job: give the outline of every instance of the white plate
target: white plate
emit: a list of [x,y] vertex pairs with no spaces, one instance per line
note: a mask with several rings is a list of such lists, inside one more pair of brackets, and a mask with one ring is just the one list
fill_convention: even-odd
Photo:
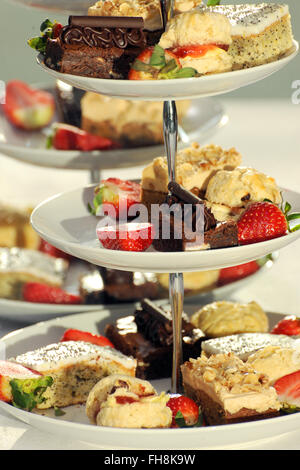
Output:
[[62,73],[53,70],[46,66],[43,61],[43,56],[39,55],[37,59],[39,65],[47,72],[57,79],[83,90],[97,92],[106,95],[128,99],[147,100],[175,100],[191,98],[201,98],[226,93],[251,84],[263,79],[278,71],[289,63],[297,55],[299,48],[298,42],[294,41],[294,51],[287,56],[277,61],[247,69],[217,74],[209,75],[197,78],[176,79],[166,80],[144,80],[139,81],[92,78]]
[[[128,149],[86,152],[76,151],[63,151],[46,148],[47,133],[49,128],[36,132],[23,131],[16,128],[9,123],[0,106],[0,152],[14,159],[43,167],[68,169],[87,170],[98,169],[105,170],[115,168],[125,168],[148,164],[154,157],[165,154],[164,145],[157,145]],[[216,101],[211,99],[193,100],[181,126],[184,132],[183,139],[178,144],[179,149],[185,147],[196,141],[200,142],[209,137],[220,128],[227,123],[228,119],[224,112],[223,107]],[[59,122],[59,117],[55,115],[53,122]],[[46,88],[40,85],[35,88]],[[54,93],[54,89],[49,89],[50,92]]]
[[[43,410],[37,413],[29,413],[0,401],[0,408],[20,420],[42,431],[54,434],[63,438],[67,435],[69,439],[84,441],[105,449],[173,449],[222,449],[251,448],[251,444],[285,434],[299,429],[300,423],[300,414],[291,415],[254,422],[199,428],[177,429],[158,429],[150,430],[110,428],[91,425],[85,415],[84,406],[72,406],[63,409],[67,413],[60,417],[55,417],[53,410]],[[6,348],[6,358],[58,341],[66,328],[75,328],[87,330],[93,333],[102,333],[106,324],[122,316],[132,313],[132,309],[123,309],[105,310],[97,312],[88,312],[83,315],[78,314],[37,324],[11,333],[2,338]],[[167,391],[170,386],[170,380],[152,381],[158,391]],[[198,309],[196,305],[188,307],[187,313],[191,313]],[[273,323],[280,319],[280,315],[272,315]]]
[[[41,237],[53,245],[76,257],[104,267],[128,271],[155,272],[181,272],[211,270],[241,264],[253,260],[261,258],[286,246],[299,238],[300,231],[295,232],[279,238],[259,243],[222,249],[172,253],[154,251],[152,247],[144,252],[137,253],[104,249],[98,240],[96,234],[96,226],[100,219],[89,214],[87,206],[93,199],[94,186],[90,186],[59,194],[46,200],[36,207],[31,216],[32,225]],[[300,193],[283,190],[283,198],[291,203],[294,212],[300,212]]]
[[[109,303],[97,304],[90,305],[86,304],[82,305],[59,305],[25,302],[27,301],[12,300],[0,298],[0,318],[16,322],[20,322],[23,325],[47,320],[61,316],[77,313],[111,308]],[[274,254],[271,260],[267,261],[257,272],[245,278],[220,287],[216,287],[204,292],[191,292],[185,296],[185,302],[192,303],[199,299],[202,304],[211,302],[214,300],[223,300],[228,297],[231,293],[247,285],[261,276],[272,267],[278,255]],[[76,261],[71,264],[65,283],[63,287],[69,292],[78,294],[79,276],[87,272],[87,267],[86,263],[80,261]],[[167,302],[169,292],[165,291],[165,299]],[[117,307],[123,303],[121,302],[114,303],[114,307]],[[131,303],[125,302],[126,309]]]
[[26,7],[30,7],[38,9],[44,9],[48,11],[55,11],[61,13],[68,14],[66,13],[75,14],[79,14],[86,15],[89,7],[95,3],[93,0],[64,0],[64,3],[60,0],[11,0],[12,3],[16,3]]

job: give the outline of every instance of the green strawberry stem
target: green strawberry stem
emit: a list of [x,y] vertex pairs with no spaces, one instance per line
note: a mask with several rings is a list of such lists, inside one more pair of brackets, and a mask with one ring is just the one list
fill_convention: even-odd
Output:
[[285,216],[287,223],[289,232],[293,233],[294,232],[299,230],[300,228],[300,224],[295,225],[297,226],[292,227],[291,228],[290,223],[292,220],[296,220],[300,219],[300,213],[290,213],[290,212],[292,208],[291,204],[289,202],[285,202],[284,206],[282,207],[281,208],[281,209]]

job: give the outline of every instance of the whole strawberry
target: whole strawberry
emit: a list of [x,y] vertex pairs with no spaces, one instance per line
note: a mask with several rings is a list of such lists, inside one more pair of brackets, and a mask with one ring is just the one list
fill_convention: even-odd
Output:
[[294,315],[290,315],[285,317],[276,324],[271,331],[272,334],[281,334],[289,336],[296,336],[300,335],[300,318],[299,318]]
[[195,402],[191,399],[185,396],[179,395],[181,396],[177,396],[171,397],[167,403],[167,406],[171,409],[173,418],[172,421],[172,427],[193,426],[197,424],[199,417],[199,408]]
[[253,274],[259,270],[259,265],[255,260],[250,262],[239,265],[234,266],[221,269],[219,275],[218,284],[222,286],[239,280],[249,276]]
[[237,222],[238,228],[238,236],[240,244],[250,244],[265,241],[286,235],[288,228],[288,224],[285,215],[278,206],[269,202],[257,202],[250,205],[241,216]]

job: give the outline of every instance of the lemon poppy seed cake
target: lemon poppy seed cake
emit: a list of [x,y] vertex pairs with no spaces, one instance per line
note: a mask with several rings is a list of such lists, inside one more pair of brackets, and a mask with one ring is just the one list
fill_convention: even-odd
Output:
[[232,56],[234,70],[257,66],[277,60],[281,58],[292,51],[293,47],[293,35],[289,9],[288,5],[282,4],[262,3],[260,4],[222,5],[208,7],[210,11],[224,14],[229,19],[232,29],[232,43],[228,50],[228,54]]
[[104,377],[114,374],[122,374],[128,376],[135,376],[136,364],[136,360],[126,356],[114,349],[109,347],[104,347],[81,341],[69,341],[51,344],[36,350],[25,353],[18,356],[13,359],[17,363],[53,378],[53,384],[44,392],[45,401],[38,406],[38,408],[45,409],[50,408],[55,406],[60,407],[83,403],[85,402],[90,391],[97,382]]

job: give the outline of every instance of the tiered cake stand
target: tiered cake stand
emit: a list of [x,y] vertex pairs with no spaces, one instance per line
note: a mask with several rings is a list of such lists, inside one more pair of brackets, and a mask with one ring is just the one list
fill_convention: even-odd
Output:
[[[41,236],[52,244],[69,253],[98,265],[126,271],[168,272],[170,277],[170,301],[172,309],[174,342],[172,385],[172,392],[180,392],[181,338],[181,321],[184,297],[183,272],[216,269],[246,262],[268,254],[281,248],[296,240],[300,235],[299,231],[265,242],[231,248],[195,252],[161,253],[151,250],[141,253],[136,253],[108,250],[101,247],[96,237],[97,218],[90,216],[86,206],[93,199],[93,187],[90,186],[53,197],[39,205],[32,214],[32,225]],[[150,81],[106,80],[62,74],[48,68],[44,65],[42,57],[38,57],[38,62],[42,68],[56,78],[76,87],[86,90],[131,100],[164,100],[164,110],[163,114],[165,146],[168,162],[170,181],[176,181],[176,158],[178,127],[175,100],[207,97],[229,92],[263,79],[285,66],[297,55],[299,47],[295,40],[294,50],[290,55],[272,63],[249,69],[196,78],[159,81]],[[294,209],[300,211],[300,194],[287,191],[283,196],[292,204]]]

